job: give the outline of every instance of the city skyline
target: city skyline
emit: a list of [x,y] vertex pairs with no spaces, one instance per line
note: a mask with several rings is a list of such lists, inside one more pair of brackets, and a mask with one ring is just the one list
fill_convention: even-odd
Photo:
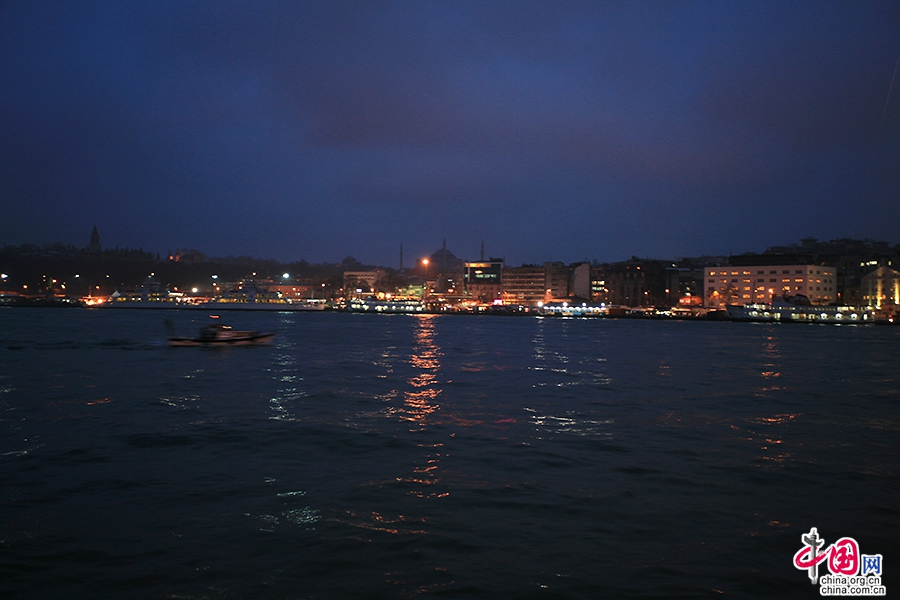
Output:
[[[423,268],[424,260],[432,260],[434,256],[443,252],[449,252],[452,257],[460,262],[503,261],[506,266],[517,266],[502,255],[485,251],[485,243],[481,243],[478,255],[457,254],[445,238],[439,247],[416,256],[405,254],[402,242],[398,248],[394,263],[379,263],[368,260],[365,254],[358,256],[348,255],[338,256],[315,263],[301,258],[286,260],[255,254],[238,255],[234,253],[223,255],[207,254],[203,249],[189,245],[178,248],[170,248],[164,251],[154,247],[138,248],[128,245],[111,248],[102,243],[103,237],[95,226],[89,237],[89,243],[84,245],[59,240],[42,244],[27,242],[17,245],[1,243],[0,250],[8,246],[12,249],[31,246],[38,248],[63,247],[77,252],[100,253],[110,251],[137,254],[149,256],[158,255],[157,260],[177,260],[178,254],[188,255],[191,262],[219,261],[235,258],[244,258],[256,261],[286,264],[304,262],[310,265],[338,265],[350,259],[361,265],[399,270]],[[843,236],[826,241],[811,237],[769,245],[764,248],[757,248],[723,254],[703,253],[691,256],[653,256],[641,253],[619,256],[610,260],[600,260],[596,257],[588,257],[571,261],[564,261],[551,257],[545,260],[530,263],[522,261],[521,266],[549,263],[579,264],[583,263],[604,264],[626,262],[633,259],[667,261],[725,258],[746,255],[756,255],[771,252],[778,254],[793,250],[798,254],[808,253],[809,249],[803,249],[805,243],[816,245],[853,242],[895,250],[900,249],[900,242],[875,239],[869,236],[858,238]]]
[[[216,256],[205,253],[202,249],[188,245],[180,248],[170,248],[165,251],[152,247],[148,249],[129,246],[106,247],[102,242],[102,237],[95,226],[89,238],[89,244],[83,245],[66,241],[58,241],[39,244],[26,242],[19,245],[0,243],[0,250],[5,248],[18,249],[23,247],[50,248],[58,247],[77,252],[97,253],[114,252],[137,254],[144,256],[157,255],[157,260],[177,260],[179,255],[186,255],[190,262],[220,261],[231,259],[245,259],[262,262],[274,262],[282,264],[303,263],[310,265],[338,265],[350,259],[363,266],[402,270],[422,269],[424,260],[431,261],[436,254],[448,252],[459,262],[502,261],[508,266],[517,266],[503,256],[486,252],[483,241],[476,257],[468,254],[457,255],[444,238],[440,247],[417,256],[408,256],[400,243],[395,262],[386,264],[369,261],[365,255],[345,255],[316,263],[300,258],[293,260],[279,260],[275,258],[252,254],[240,255],[232,254]],[[592,257],[571,261],[558,260],[552,257],[542,261],[532,263],[522,262],[522,266],[549,263],[578,264],[582,263],[605,264],[624,262],[634,259],[678,262],[684,260],[711,259],[763,254],[770,252],[781,253],[794,249],[799,254],[808,253],[808,249],[803,248],[804,243],[811,243],[815,245],[854,242],[896,250],[900,249],[900,242],[894,244],[893,240],[878,240],[870,237],[858,238],[846,236],[827,240],[821,240],[811,237],[744,251],[725,254],[715,254],[705,253],[692,256],[653,256],[642,254],[623,255],[607,261]]]
[[624,260],[631,255],[660,258],[755,252],[802,237],[887,239],[895,243],[900,211],[900,100],[896,71],[900,54],[900,5],[887,1],[858,4],[831,2],[762,3],[437,3],[331,4],[71,3],[7,4],[0,12],[2,90],[0,243],[53,243],[97,225],[107,247],[197,248],[211,256],[248,255],[282,261],[332,262],[350,254],[366,263],[396,267],[402,242],[408,262],[428,256],[442,238],[462,259],[475,259],[484,240],[487,255],[502,256],[511,264]]

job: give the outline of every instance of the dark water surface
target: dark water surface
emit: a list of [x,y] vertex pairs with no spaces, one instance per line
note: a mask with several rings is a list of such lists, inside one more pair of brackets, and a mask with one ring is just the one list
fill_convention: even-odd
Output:
[[900,592],[900,366],[900,328],[481,317],[239,313],[225,316],[234,327],[278,331],[271,347],[211,349],[166,347],[163,318],[171,317],[180,333],[193,333],[206,315],[182,312],[0,308],[0,597],[9,598],[526,598],[814,598],[819,590],[790,562],[803,534],[815,525],[827,543],[851,535],[865,554],[882,553],[888,597]]

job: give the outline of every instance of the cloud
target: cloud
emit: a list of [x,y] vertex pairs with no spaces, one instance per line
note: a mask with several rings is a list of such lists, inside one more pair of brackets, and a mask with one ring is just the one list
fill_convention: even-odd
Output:
[[[166,245],[212,246],[239,226],[259,239],[278,229],[259,247],[321,258],[349,253],[340,246],[352,237],[362,258],[365,245],[395,247],[384,236],[430,235],[436,230],[479,238],[491,234],[549,260],[550,231],[561,251],[582,254],[592,237],[598,250],[644,246],[676,254],[688,238],[722,246],[726,238],[766,236],[767,218],[740,216],[748,203],[767,215],[787,205],[791,214],[826,228],[826,216],[851,199],[898,217],[889,200],[899,187],[900,91],[880,122],[900,39],[900,10],[893,2],[845,3],[492,2],[154,3],[4,5],[0,24],[1,76],[9,84],[0,89],[0,191],[19,201],[1,226],[18,235],[45,235],[39,215],[53,208],[88,229],[96,214],[108,215],[111,223],[142,223],[145,248],[167,235]],[[800,210],[798,199],[815,199],[831,209],[815,215]],[[472,232],[473,214],[491,223]]]

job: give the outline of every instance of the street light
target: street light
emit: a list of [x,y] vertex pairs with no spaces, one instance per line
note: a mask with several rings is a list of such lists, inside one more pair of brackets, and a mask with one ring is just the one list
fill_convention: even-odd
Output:
[[423,258],[421,262],[425,268],[425,275],[423,289],[423,298],[429,296],[428,275],[428,268],[430,262],[428,258]]

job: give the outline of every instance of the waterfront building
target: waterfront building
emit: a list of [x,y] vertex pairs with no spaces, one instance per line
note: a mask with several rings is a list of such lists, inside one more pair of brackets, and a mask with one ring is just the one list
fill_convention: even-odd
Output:
[[503,259],[492,259],[488,261],[468,262],[464,263],[464,284],[466,293],[469,299],[480,304],[492,304],[502,297],[502,287]]
[[862,277],[861,288],[863,305],[877,309],[900,306],[900,272],[887,266],[882,266]]
[[569,267],[560,262],[546,262],[542,266],[526,265],[519,267],[504,267],[501,274],[502,286],[501,299],[504,304],[515,304],[527,306],[535,306],[555,301],[565,301],[571,299],[575,288],[579,290],[578,296],[584,300],[589,300],[591,278],[590,265],[585,263],[576,267]]
[[777,297],[806,296],[814,305],[826,305],[836,303],[836,267],[804,264],[782,265],[764,265],[709,267],[705,268],[705,279],[704,292],[705,306],[712,308],[723,308],[728,305],[739,305],[757,303],[768,303]]
[[583,301],[590,301],[592,298],[592,288],[591,265],[585,262],[580,264],[574,265],[571,269],[569,289],[569,296],[574,299],[579,299]]
[[275,283],[267,284],[266,287],[269,291],[276,293],[282,298],[289,299],[307,299],[316,298],[317,292],[320,297],[324,297],[325,293],[324,284],[318,284],[308,281],[298,281],[291,283]]
[[606,270],[605,265],[594,265],[590,267],[590,298],[593,302],[606,303],[607,301],[606,275]]
[[761,265],[827,265],[835,268],[835,303],[855,306],[864,304],[861,288],[861,278],[878,267],[900,264],[900,246],[890,246],[887,242],[871,240],[860,240],[849,238],[839,238],[826,242],[809,237],[787,246],[774,246],[769,248],[762,254],[749,254],[736,255],[729,258],[728,265],[742,267]]
[[678,272],[678,287],[677,300],[679,306],[688,307],[699,307],[703,306],[705,278],[705,267],[716,267],[728,264],[728,258],[723,256],[702,256],[694,258],[682,258],[677,260],[674,266]]
[[603,276],[606,303],[631,307],[674,306],[678,301],[679,271],[671,262],[633,257],[631,260],[605,265]]
[[560,262],[544,262],[545,284],[545,288],[548,295],[548,302],[556,300],[564,300],[570,298],[570,290],[569,286],[570,280],[570,269]]
[[386,279],[386,272],[379,269],[365,271],[345,271],[343,275],[343,286],[346,297],[355,297],[361,295],[365,296],[380,291]]
[[528,306],[536,306],[540,303],[544,303],[550,300],[545,274],[545,268],[533,265],[524,265],[520,267],[503,267],[502,272],[502,288],[501,297],[504,304],[516,304]]

